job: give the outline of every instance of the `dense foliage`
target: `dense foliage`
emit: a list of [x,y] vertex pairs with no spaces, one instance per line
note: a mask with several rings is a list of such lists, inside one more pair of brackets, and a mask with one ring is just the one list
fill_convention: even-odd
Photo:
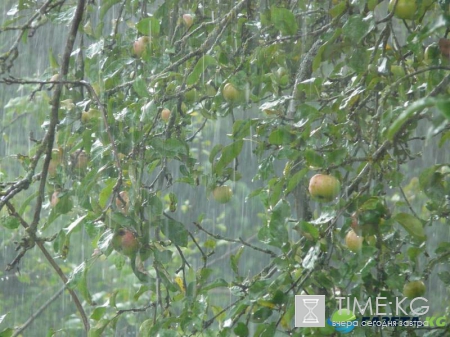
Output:
[[[176,0],[10,0],[0,28],[0,70],[3,102],[0,112],[0,212],[5,250],[2,275],[11,291],[0,293],[0,335],[82,335],[201,336],[336,336],[335,328],[294,328],[294,294],[325,294],[328,317],[336,310],[336,296],[349,296],[364,300],[381,295],[389,300],[401,295],[409,281],[423,281],[432,315],[447,316],[446,325],[421,329],[407,327],[383,329],[383,336],[450,335],[449,274],[450,164],[444,150],[450,138],[450,79],[449,0],[390,1],[363,0],[301,1],[270,0],[212,1]],[[308,186],[310,178],[317,174],[334,177],[325,192]],[[382,329],[365,327],[351,333],[356,336],[379,336]],[[33,43],[45,45],[46,55],[33,55]],[[71,301],[56,301],[61,292],[69,293]],[[14,295],[19,289],[25,295],[19,303]],[[47,305],[59,318],[51,320]]]

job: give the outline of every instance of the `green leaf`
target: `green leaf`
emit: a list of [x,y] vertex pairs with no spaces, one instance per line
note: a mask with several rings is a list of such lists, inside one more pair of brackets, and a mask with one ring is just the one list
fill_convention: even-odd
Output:
[[[100,7],[100,21],[103,21],[104,17],[110,8],[114,5],[120,2],[122,0],[103,0]],[[74,9],[75,11],[75,7],[74,5]]]
[[206,285],[201,288],[201,292],[204,293],[212,289],[226,287],[230,286],[229,285],[224,279],[220,278],[219,278]]
[[260,229],[258,233],[258,237],[261,242],[277,247],[281,248],[288,240],[288,234],[285,223],[287,218],[290,216],[290,207],[288,203],[284,200],[280,200],[273,210],[268,224]]
[[273,6],[271,8],[271,21],[276,28],[281,31],[282,35],[293,35],[297,32],[298,26],[294,14],[289,10],[284,8],[280,8]]
[[188,232],[183,224],[177,221],[170,219],[163,219],[160,228],[164,235],[169,239],[175,244],[182,247],[187,247],[188,241]]
[[247,326],[247,325],[242,322],[238,322],[238,323],[234,329],[233,332],[239,337],[247,337],[249,334],[249,330]]
[[242,139],[246,137],[249,137],[252,123],[252,121],[247,119],[248,120],[238,120],[234,122],[233,126],[232,135],[233,139]]
[[420,240],[421,241],[425,241],[426,237],[424,231],[423,225],[421,221],[412,215],[407,213],[399,213],[394,216],[394,218],[399,224],[403,226],[406,231],[412,236]]
[[13,335],[15,331],[15,330],[11,328],[5,328],[4,330],[0,331],[0,337],[9,337],[13,336]]
[[86,266],[85,262],[82,262],[79,266],[75,267],[68,279],[67,286],[71,289],[75,289],[80,281],[82,280]]
[[439,100],[435,103],[437,107],[444,116],[446,118],[449,120],[450,120],[450,101],[449,99],[445,99],[443,100]]
[[100,191],[99,196],[99,204],[101,208],[105,208],[108,201],[111,196],[113,188],[116,183],[116,179],[112,178],[110,178],[106,180],[105,183],[106,186]]
[[136,28],[142,35],[151,36],[155,37],[159,35],[160,31],[160,25],[159,20],[154,17],[148,17],[141,20],[136,24]]
[[324,165],[324,160],[322,156],[315,151],[311,149],[307,149],[306,151],[305,149],[304,155],[307,162],[310,167],[319,168],[323,167]]
[[333,18],[334,18],[342,14],[347,8],[347,2],[345,1],[340,1],[336,6],[332,7],[329,11],[330,16]]
[[369,33],[373,21],[369,21],[365,18],[359,15],[353,15],[348,18],[342,29],[343,36],[344,36],[353,43],[359,44],[363,38],[363,37]]
[[84,216],[79,217],[71,223],[68,227],[64,228],[66,235],[70,235],[83,221],[86,218],[87,214],[83,215]]
[[140,77],[137,78],[133,80],[133,88],[139,97],[145,98],[150,97],[149,93],[147,89],[147,85],[145,81]]
[[2,226],[6,228],[11,230],[16,229],[18,228],[20,224],[19,220],[15,217],[9,216],[2,216],[0,222]]
[[188,85],[192,85],[198,81],[202,78],[202,75],[206,70],[208,66],[212,66],[217,64],[216,60],[211,56],[209,55],[205,55],[199,59],[193,70],[186,80],[186,84]]
[[230,260],[231,267],[233,271],[236,275],[239,275],[238,268],[240,259],[244,250],[244,248],[242,245],[238,250],[236,254],[231,255]]
[[221,152],[223,148],[223,145],[219,144],[218,144],[214,146],[210,153],[209,158],[209,162],[212,163],[213,163],[215,158],[217,155],[217,154]]
[[251,320],[256,323],[261,323],[263,322],[271,316],[273,312],[270,308],[265,307],[261,307],[254,312],[251,317]]
[[309,171],[308,167],[303,169],[297,172],[289,178],[287,186],[285,190],[285,193],[286,195],[292,191],[303,179]]
[[435,200],[440,201],[444,199],[446,194],[447,194],[444,181],[444,176],[439,170],[443,165],[435,165],[422,171],[419,177],[419,183],[420,187],[426,195],[430,198]]
[[395,120],[391,125],[388,131],[387,136],[388,139],[392,141],[399,131],[414,113],[423,109],[434,105],[435,100],[431,98],[423,98],[414,102],[407,107]]
[[90,318],[97,321],[101,319],[104,315],[107,309],[106,307],[98,307],[96,308],[95,308],[90,316]]
[[270,144],[277,145],[283,145],[291,143],[293,140],[293,136],[290,132],[288,127],[281,127],[271,132],[268,139]]
[[240,153],[242,149],[243,145],[243,140],[239,140],[223,148],[222,151],[221,155],[219,159],[213,168],[213,172],[220,176],[222,173],[223,169],[235,159]]

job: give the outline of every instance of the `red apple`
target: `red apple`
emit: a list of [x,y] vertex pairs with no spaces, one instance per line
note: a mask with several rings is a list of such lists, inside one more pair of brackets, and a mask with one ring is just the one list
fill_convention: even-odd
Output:
[[129,229],[124,228],[120,228],[113,236],[112,241],[112,247],[117,251],[121,253],[126,256],[132,257],[136,255],[140,247],[140,243],[135,232]]
[[146,50],[150,41],[150,38],[147,36],[141,36],[134,42],[133,47],[133,53],[139,57],[143,55],[143,54]]
[[317,200],[323,202],[329,202],[336,198],[340,191],[340,182],[336,177],[329,175],[320,174],[316,174],[310,179],[309,186],[309,191],[312,197]]

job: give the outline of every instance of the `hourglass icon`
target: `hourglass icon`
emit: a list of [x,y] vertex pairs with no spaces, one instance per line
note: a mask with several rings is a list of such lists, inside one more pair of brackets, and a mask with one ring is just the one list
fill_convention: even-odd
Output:
[[304,316],[303,321],[303,323],[312,324],[319,323],[318,317],[313,313],[313,309],[316,308],[317,305],[319,301],[319,299],[310,299],[304,298],[302,299],[304,306],[308,309],[308,313]]

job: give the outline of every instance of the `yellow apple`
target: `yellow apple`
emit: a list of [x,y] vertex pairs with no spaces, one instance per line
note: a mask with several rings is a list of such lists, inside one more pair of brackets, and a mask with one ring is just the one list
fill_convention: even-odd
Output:
[[350,230],[347,234],[345,238],[345,242],[348,249],[353,252],[357,252],[361,250],[362,245],[363,241],[363,238],[359,236],[352,230]]
[[[411,20],[415,17],[417,9],[418,9],[416,0],[397,0],[397,5],[395,8],[394,16],[401,19],[407,20]],[[390,0],[388,7],[389,11],[392,12],[394,8],[394,5],[396,0]]]
[[231,200],[233,193],[230,187],[225,185],[221,185],[223,186],[218,186],[214,188],[213,193],[213,197],[217,202],[222,203],[227,203]]
[[231,83],[227,83],[223,88],[222,92],[223,96],[227,101],[231,102],[235,102],[239,99],[240,95],[240,93]]
[[412,281],[404,285],[403,290],[403,295],[408,298],[411,299],[418,297],[422,297],[425,293],[426,291],[426,287],[424,283],[420,280],[415,280],[417,281]]
[[183,20],[183,21],[187,28],[191,27],[193,23],[194,20],[192,15],[188,14],[185,14],[182,16]]
[[316,174],[310,179],[309,186],[309,191],[311,196],[318,201],[325,202],[329,202],[336,198],[340,191],[340,184],[339,180],[335,177],[330,175],[320,174]]
[[165,108],[161,111],[161,118],[163,121],[167,123],[169,120],[171,115],[171,111],[169,109]]

